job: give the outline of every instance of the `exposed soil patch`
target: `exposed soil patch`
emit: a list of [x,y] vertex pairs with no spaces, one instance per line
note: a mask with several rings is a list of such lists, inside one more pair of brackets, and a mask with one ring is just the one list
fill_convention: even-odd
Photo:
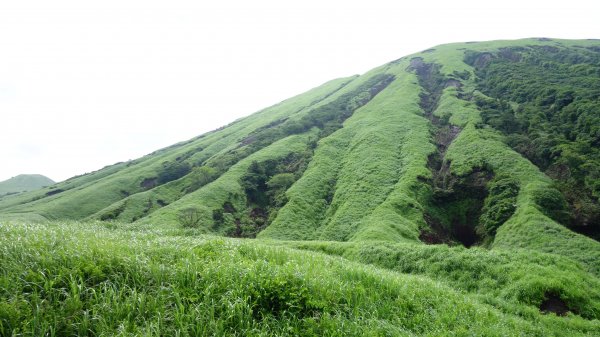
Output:
[[422,58],[418,57],[411,59],[410,66],[406,69],[409,71],[415,71],[419,79],[419,83],[424,90],[420,96],[420,106],[428,117],[431,117],[438,105],[446,81],[439,71],[440,66],[432,63],[425,63]]
[[540,308],[539,308],[542,313],[553,313],[559,316],[565,316],[570,310],[566,303],[558,296],[552,293],[546,293],[544,301],[540,304]]
[[459,224],[453,224],[453,237],[461,243],[465,247],[469,248],[479,242],[481,239],[477,234],[474,227],[470,225],[466,224]]
[[[600,226],[596,225],[584,225],[580,226],[573,226],[569,227],[569,228],[578,233],[600,242]],[[580,214],[575,214],[578,215]]]
[[157,186],[158,184],[158,179],[157,177],[153,177],[151,178],[146,178],[140,183],[140,187],[144,188],[146,190],[151,189]]
[[268,213],[265,209],[257,207],[256,207],[252,209],[251,210],[249,214],[250,218],[255,222],[259,222],[265,225],[269,215]]
[[481,69],[486,67],[492,60],[494,56],[490,53],[484,52],[485,53],[480,53],[471,61],[473,62],[466,62],[473,66],[477,69]]

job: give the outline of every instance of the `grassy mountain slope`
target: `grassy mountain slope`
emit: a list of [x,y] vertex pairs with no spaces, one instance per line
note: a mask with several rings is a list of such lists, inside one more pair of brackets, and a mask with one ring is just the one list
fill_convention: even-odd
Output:
[[[271,107],[246,118],[235,122],[225,128],[211,132],[186,142],[180,143],[127,163],[120,163],[86,175],[70,179],[53,187],[36,193],[0,201],[0,209],[10,208],[6,213],[36,213],[50,219],[61,218],[71,218],[78,219],[87,217],[108,206],[128,196],[154,188],[159,182],[152,182],[165,168],[162,163],[183,162],[189,165],[200,164],[235,144],[251,132],[281,118],[288,118],[325,98],[345,85],[354,78],[349,78],[329,82],[320,87]],[[151,182],[144,186],[144,180]],[[75,203],[78,207],[72,207]]]
[[[26,277],[3,294],[5,313],[15,309],[28,322],[55,322],[83,311],[109,321],[74,321],[35,329],[96,329],[112,335],[121,323],[131,335],[178,330],[203,335],[237,333],[253,335],[285,334],[344,335],[464,335],[471,328],[475,335],[594,335],[600,334],[600,213],[599,196],[600,40],[527,39],[443,45],[393,61],[359,76],[336,80],[214,131],[126,163],[119,163],[41,190],[0,198],[0,218],[34,221],[63,219],[86,220],[88,224],[51,221],[45,226],[0,221],[7,238],[29,230],[33,233],[26,246],[12,246],[9,239],[1,241],[8,278],[25,275],[44,290],[31,299]],[[60,292],[66,289],[101,289],[101,296],[54,296],[54,283]],[[129,303],[115,317],[103,310],[107,302]],[[58,317],[27,310],[37,300]],[[130,293],[115,292],[126,283],[132,287]],[[76,235],[64,243],[63,233],[71,231]],[[258,240],[218,239],[214,235]],[[84,253],[76,258],[72,247],[80,247]],[[57,260],[41,258],[50,253]],[[57,239],[50,244],[44,236]]]
[[[283,207],[271,226],[260,235],[264,238],[347,240],[360,230],[369,231],[364,228],[375,222],[385,222],[385,216],[394,217],[396,210],[378,208],[393,190],[405,182],[398,179],[405,174],[410,174],[416,179],[415,171],[424,165],[428,153],[434,150],[429,141],[429,133],[426,119],[422,117],[417,103],[419,90],[414,76],[404,71],[406,64],[397,64],[386,67],[385,71],[396,75],[396,80],[365,106],[348,119],[343,128],[322,141],[317,148],[313,159],[305,175],[288,192],[289,202]],[[389,236],[398,231],[411,232],[403,227],[403,219],[395,223],[394,218],[387,223],[390,229],[385,235]],[[294,228],[303,227],[309,222],[314,229],[305,236]],[[414,233],[406,235],[416,239],[416,225],[411,224]],[[370,216],[379,218],[363,221]],[[395,239],[403,237],[396,234]]]
[[49,186],[55,183],[53,180],[42,175],[36,174],[22,174],[0,182],[0,196],[3,195],[11,194],[35,190],[38,189]]

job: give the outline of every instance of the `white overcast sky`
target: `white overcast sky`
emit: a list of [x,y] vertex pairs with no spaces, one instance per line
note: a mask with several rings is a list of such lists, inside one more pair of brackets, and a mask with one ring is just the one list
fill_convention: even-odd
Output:
[[0,181],[22,173],[40,173],[58,181],[98,169],[106,165],[139,157],[155,150],[209,131],[335,78],[361,73],[389,61],[443,43],[532,37],[581,38],[600,38],[600,6],[597,1],[425,1],[333,1],[319,0],[288,1],[110,0],[95,1],[79,0],[0,0]]

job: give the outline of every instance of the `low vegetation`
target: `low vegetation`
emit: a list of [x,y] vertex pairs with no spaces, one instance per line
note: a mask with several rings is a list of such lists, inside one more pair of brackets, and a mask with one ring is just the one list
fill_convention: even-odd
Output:
[[[321,335],[342,336],[417,335],[424,336],[457,335],[500,336],[519,334],[535,336],[559,335],[580,336],[600,334],[599,320],[589,320],[599,316],[599,298],[597,283],[575,266],[551,256],[530,256],[518,254],[514,261],[507,252],[492,254],[467,250],[429,247],[375,246],[356,244],[318,244],[322,249],[379,266],[379,268],[317,253],[294,250],[283,244],[271,246],[254,241],[244,241],[197,235],[194,231],[116,228],[104,223],[54,223],[42,225],[3,222],[0,226],[0,285],[0,335],[8,336],[178,335],[182,336],[213,335]],[[566,303],[568,311],[562,316],[540,312],[539,307],[549,293],[558,296]],[[526,276],[533,272],[540,276],[531,279]]]

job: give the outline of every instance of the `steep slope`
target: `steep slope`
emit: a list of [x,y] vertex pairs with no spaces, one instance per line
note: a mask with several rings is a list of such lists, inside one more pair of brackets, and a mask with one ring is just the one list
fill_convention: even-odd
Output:
[[36,174],[21,174],[1,182],[0,183],[0,196],[17,193],[31,191],[43,188],[54,184],[55,182],[49,178],[42,175]]
[[489,248],[525,248],[558,253],[583,263],[592,272],[600,270],[600,250],[597,243],[599,213],[597,160],[598,148],[597,115],[600,57],[598,40],[574,41],[543,39],[442,45],[392,62],[360,76],[336,80],[217,130],[127,163],[120,163],[42,190],[0,200],[0,210],[5,216],[56,219],[95,219],[167,226],[193,225],[209,232],[238,237],[259,237],[264,239],[415,242],[461,244],[465,246],[482,245]]
[[[380,66],[361,76],[338,79],[214,131],[126,163],[119,163],[41,190],[0,198],[0,228],[8,239],[0,241],[7,273],[4,280],[20,279],[4,296],[6,312],[14,309],[31,321],[63,322],[56,317],[37,317],[20,304],[36,300],[73,320],[69,300],[105,313],[105,296],[130,305],[135,315],[104,322],[100,331],[110,334],[126,319],[131,333],[145,334],[159,325],[167,330],[185,326],[190,334],[254,333],[259,334],[333,334],[344,326],[348,335],[380,334],[403,335],[477,334],[482,335],[597,335],[600,330],[600,205],[598,201],[600,181],[600,40],[555,40],[546,38],[442,45]],[[59,284],[68,278],[71,284],[55,291],[102,287],[103,296],[55,301],[27,297],[29,284]],[[86,220],[84,224],[49,221],[46,226],[8,223],[6,218],[33,221],[60,219]],[[9,238],[22,236],[28,230],[30,246],[13,245]],[[112,284],[127,286],[135,282],[132,293],[115,293]],[[197,312],[213,314],[202,318],[203,331],[191,322]],[[59,328],[74,329],[89,323],[75,321]],[[220,239],[206,234],[259,240]],[[144,311],[149,298],[157,299],[150,311]],[[106,270],[89,269],[90,265],[105,265]],[[68,259],[69,273],[59,263]],[[160,320],[176,315],[178,322]],[[98,275],[98,284],[85,284]],[[164,280],[167,270],[175,281]],[[26,271],[24,265],[43,272]],[[235,320],[223,312],[235,312]]]

